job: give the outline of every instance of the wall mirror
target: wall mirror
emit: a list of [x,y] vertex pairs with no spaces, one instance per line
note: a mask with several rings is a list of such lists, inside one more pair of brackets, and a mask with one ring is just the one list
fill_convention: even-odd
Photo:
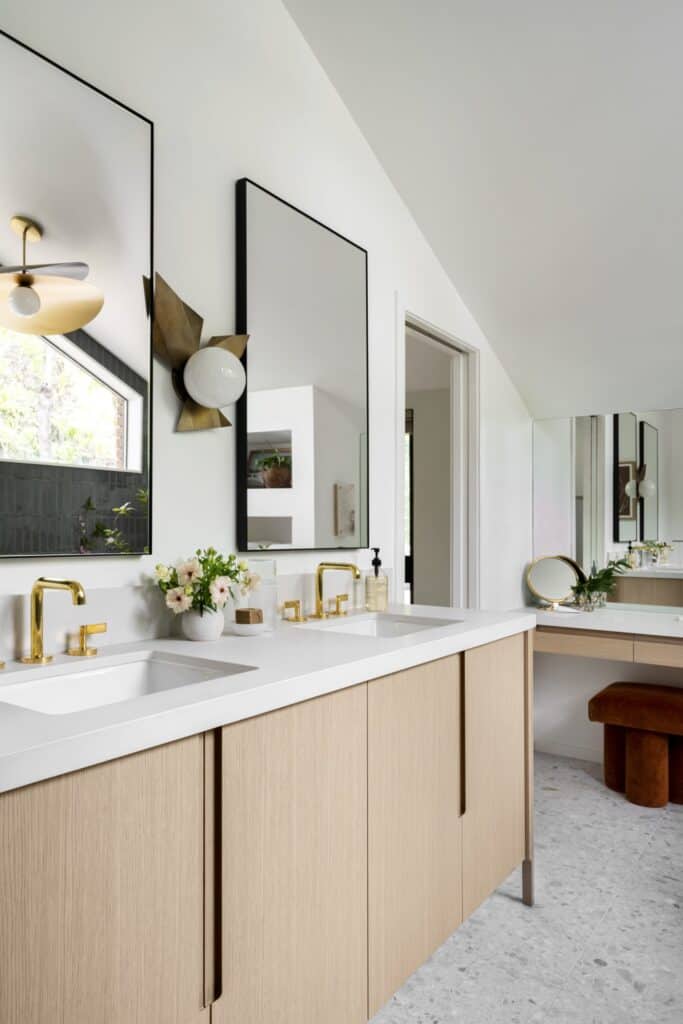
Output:
[[245,178],[237,183],[237,332],[250,334],[245,359],[248,386],[237,408],[237,528],[239,550],[363,548],[368,546],[368,488],[367,251]]
[[588,572],[594,563],[603,567],[608,560],[630,556],[632,569],[618,579],[612,600],[647,607],[683,608],[683,409],[641,410],[534,421],[534,557],[560,551],[573,558]]
[[[8,100],[0,112],[0,134],[6,142],[0,172],[0,556],[140,554],[150,549],[150,459],[149,442],[151,362],[150,326],[143,282],[152,275],[152,122],[0,32],[0,86]],[[29,307],[20,306],[28,284]]]
[[613,540],[621,543],[638,540],[638,498],[637,493],[638,461],[638,420],[634,413],[625,413],[615,414],[613,428],[614,449],[613,464]]

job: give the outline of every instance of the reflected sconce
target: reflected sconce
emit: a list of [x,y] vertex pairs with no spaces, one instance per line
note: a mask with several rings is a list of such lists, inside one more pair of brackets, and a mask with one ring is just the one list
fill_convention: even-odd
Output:
[[84,282],[89,270],[88,265],[82,262],[67,262],[52,264],[27,264],[26,251],[28,242],[37,242],[43,237],[43,229],[32,219],[18,215],[11,218],[10,227],[22,240],[22,262],[19,266],[0,267],[0,325],[19,333],[35,335],[66,334],[82,327],[96,317],[103,305],[104,298],[100,290]]
[[634,477],[626,483],[624,490],[626,494],[630,499],[639,498],[645,499],[654,497],[656,493],[657,489],[655,482],[646,478],[647,466],[643,465],[637,469]]
[[175,429],[182,432],[232,426],[220,409],[233,404],[243,394],[246,384],[246,374],[241,360],[247,345],[248,335],[213,336],[205,346],[200,346],[203,318],[181,300],[160,275],[156,273],[154,288],[153,344],[155,353],[171,370],[173,387],[183,405]]

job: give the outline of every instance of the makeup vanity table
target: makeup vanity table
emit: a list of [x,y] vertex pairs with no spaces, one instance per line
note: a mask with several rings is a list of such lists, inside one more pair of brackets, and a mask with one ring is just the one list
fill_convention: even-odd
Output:
[[659,608],[655,611],[649,606],[632,605],[600,609],[590,612],[567,613],[536,610],[537,626],[534,644],[535,652],[677,668],[683,668],[683,614],[680,608]]

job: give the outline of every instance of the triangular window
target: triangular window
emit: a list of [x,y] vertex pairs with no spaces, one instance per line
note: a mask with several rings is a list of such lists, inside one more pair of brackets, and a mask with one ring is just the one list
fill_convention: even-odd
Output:
[[100,377],[97,363],[68,338],[52,338],[17,333],[0,327],[0,459],[15,462],[32,462],[120,470],[128,469],[130,389],[122,382],[120,392],[102,377],[117,378],[103,368]]

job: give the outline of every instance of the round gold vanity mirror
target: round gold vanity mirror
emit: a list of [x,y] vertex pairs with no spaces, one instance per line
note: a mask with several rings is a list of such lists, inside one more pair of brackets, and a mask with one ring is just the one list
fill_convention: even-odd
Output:
[[551,610],[558,610],[559,604],[572,598],[572,588],[576,583],[586,581],[585,573],[576,561],[567,556],[557,555],[541,557],[533,561],[529,566],[526,573],[526,583],[529,590],[535,598],[549,605]]

